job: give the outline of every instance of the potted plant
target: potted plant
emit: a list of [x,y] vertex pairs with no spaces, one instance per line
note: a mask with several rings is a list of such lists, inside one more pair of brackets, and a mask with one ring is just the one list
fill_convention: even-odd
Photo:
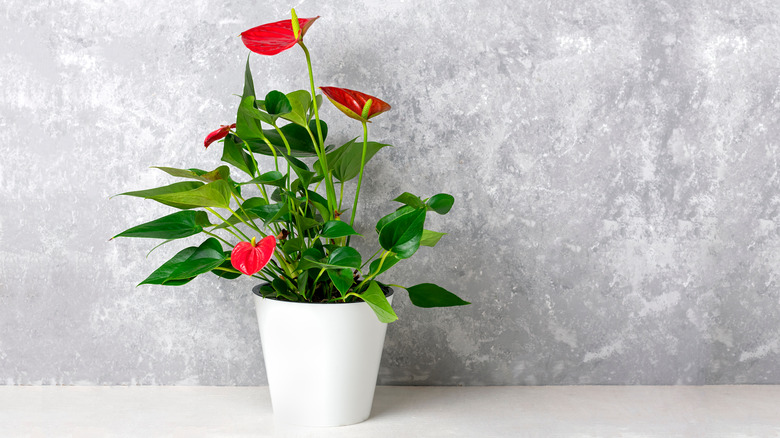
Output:
[[[210,170],[157,167],[165,173],[185,180],[162,187],[121,194],[158,201],[179,211],[123,231],[115,236],[162,239],[164,243],[202,233],[206,238],[200,245],[184,248],[139,284],[182,286],[202,274],[210,273],[229,280],[246,274],[263,282],[253,289],[274,413],[281,420],[302,425],[347,425],[365,420],[370,412],[387,323],[398,319],[391,306],[394,291],[376,278],[401,261],[414,255],[421,246],[433,247],[444,234],[424,228],[429,213],[447,214],[455,201],[450,194],[437,194],[425,199],[407,192],[394,199],[401,206],[377,222],[378,250],[366,259],[351,245],[352,238],[363,238],[354,228],[366,162],[387,145],[368,140],[368,122],[391,107],[383,100],[354,90],[323,86],[318,88],[343,113],[361,123],[363,134],[338,147],[327,145],[328,127],[319,114],[322,97],[316,93],[310,54],[302,38],[318,17],[298,19],[293,9],[292,18],[252,28],[240,34],[248,50],[269,57],[298,45],[306,56],[309,90],[256,94],[248,58],[235,123],[223,125],[205,138],[206,149],[221,141],[223,166]],[[460,306],[468,303],[443,288],[428,282],[408,287],[391,285],[407,291],[413,304],[422,307]],[[344,202],[344,186],[357,179],[353,202]],[[260,169],[256,154],[273,157],[273,169]]]

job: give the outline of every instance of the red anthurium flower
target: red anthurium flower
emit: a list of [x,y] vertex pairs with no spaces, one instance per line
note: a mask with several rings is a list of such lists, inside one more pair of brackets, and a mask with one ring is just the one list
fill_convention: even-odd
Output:
[[207,148],[212,143],[216,141],[226,137],[230,130],[236,127],[236,124],[232,124],[230,125],[221,125],[221,127],[207,135],[204,142],[204,146]]
[[256,273],[266,266],[273,254],[276,244],[276,239],[272,234],[262,239],[257,244],[254,237],[251,242],[240,242],[236,244],[231,254],[231,263],[234,268],[247,275],[251,275]]
[[[391,106],[385,102],[377,98],[358,91],[334,87],[319,87],[322,91],[334,105],[348,116],[359,121],[366,121],[375,116],[391,109]],[[363,118],[363,110],[369,98],[372,102],[367,115]]]
[[242,40],[246,47],[253,52],[263,55],[274,55],[279,53],[292,47],[301,40],[308,29],[319,16],[312,18],[299,18],[300,31],[297,39],[295,38],[291,19],[266,24],[253,28],[241,33]]

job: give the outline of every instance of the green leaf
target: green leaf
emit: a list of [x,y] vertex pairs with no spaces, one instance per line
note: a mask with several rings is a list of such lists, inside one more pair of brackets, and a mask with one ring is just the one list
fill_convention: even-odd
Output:
[[308,195],[309,203],[314,206],[323,218],[333,217],[328,207],[328,203],[326,199],[321,195],[313,191],[308,190]]
[[[339,148],[326,154],[327,155],[328,165],[332,171],[335,178],[342,182],[345,182],[358,176],[362,157],[362,152],[363,144],[353,139],[348,142]],[[391,145],[374,142],[368,142],[366,146],[366,163],[381,149]],[[319,161],[314,165],[319,172]]]
[[412,207],[416,209],[425,208],[426,204],[417,196],[408,192],[405,192],[393,200]]
[[422,246],[434,247],[438,242],[446,233],[437,232],[429,230],[423,230],[423,232],[420,244]]
[[[312,137],[304,127],[291,123],[279,128],[289,144],[291,151],[290,155],[298,157],[317,156]],[[287,154],[287,150],[280,134],[274,129],[263,130],[263,133],[267,139],[275,148],[277,155],[282,154]],[[246,138],[247,143],[253,152],[265,155],[273,155],[273,153],[267,144],[258,138]],[[309,127],[315,139],[317,138],[316,121],[313,120],[309,122]],[[327,137],[328,127],[324,121],[321,121],[323,136],[323,142]]]
[[334,239],[351,235],[361,235],[355,231],[352,226],[342,221],[338,220],[332,220],[324,223],[320,236],[324,238]]
[[198,248],[193,246],[183,249],[157,269],[138,285],[149,284],[165,285],[174,286],[186,284],[194,278],[194,276],[188,279],[176,280],[171,280],[170,275],[174,270],[190,257]]
[[269,186],[283,187],[286,183],[286,176],[280,172],[276,171],[269,171],[247,182],[240,183],[240,185],[254,184],[271,185]]
[[259,110],[254,106],[255,100],[255,96],[248,96],[242,98],[238,108],[236,119],[236,132],[239,137],[243,139],[256,138],[262,138],[262,127],[261,122],[271,124],[276,121],[273,117]]
[[375,260],[370,264],[369,273],[369,277],[375,277],[383,273],[391,268],[401,260],[401,259],[393,254],[390,254],[384,259],[383,263],[381,258]]
[[293,109],[290,100],[281,92],[274,90],[267,94],[264,102],[266,111],[271,115],[278,116],[291,112]]
[[198,275],[208,272],[221,265],[228,257],[229,253],[224,252],[222,247],[218,240],[214,238],[210,238],[205,241],[183,262],[176,267],[171,273],[169,279],[179,279],[192,278]]
[[249,60],[249,56],[248,54],[245,70],[245,78],[243,93],[243,97],[252,96],[256,96],[253,81]]
[[[139,197],[149,199],[158,200],[154,198],[164,195],[188,191],[198,188],[204,185],[202,182],[188,181],[171,184],[167,186],[156,188],[122,193],[115,196],[122,196],[120,195]],[[182,209],[192,208],[180,203],[157,201],[169,206]]]
[[286,96],[291,107],[287,113],[282,115],[282,117],[300,126],[306,127],[308,122],[307,114],[310,106],[311,106],[311,96],[309,92],[305,90],[299,90],[287,94]]
[[219,242],[213,238],[209,238],[197,247],[188,247],[181,251],[155,271],[139,285],[144,284],[179,285],[184,284],[190,281],[198,275],[208,272],[221,265],[228,258],[228,253],[224,252]]
[[346,268],[359,269],[361,262],[361,257],[357,250],[351,247],[338,247],[330,253],[328,257],[324,261],[315,258],[308,254],[308,250],[304,252],[304,255],[297,269],[309,269],[313,267],[318,267],[328,269],[337,269]]
[[398,319],[398,318],[377,282],[375,281],[371,281],[366,291],[359,295],[374,311],[379,321],[383,323],[389,323]]
[[231,134],[227,135],[223,143],[223,153],[221,160],[233,165],[251,176],[255,175],[257,169],[253,158],[249,155],[241,144],[241,139]]
[[[212,273],[222,278],[229,279],[235,279],[241,276],[241,273],[235,270],[230,261],[226,259],[221,265],[211,270]],[[230,254],[226,253],[226,258]]]
[[330,253],[328,257],[327,264],[330,266],[359,269],[361,265],[361,256],[357,250],[351,247],[340,247]]
[[231,193],[230,184],[223,180],[218,180],[211,183],[203,185],[194,189],[186,191],[158,195],[152,198],[157,201],[169,205],[173,203],[184,206],[178,208],[213,207],[225,208],[229,206]]
[[201,232],[204,226],[210,226],[207,213],[200,211],[193,211],[189,210],[174,213],[152,221],[133,227],[118,234],[114,237],[156,238],[163,239],[177,239],[190,236]]
[[380,220],[382,227],[379,231],[379,243],[386,250],[393,252],[400,258],[409,258],[416,252],[420,245],[421,241],[426,213],[426,208],[414,209],[410,207],[404,207]]
[[198,169],[180,169],[168,167],[152,166],[152,167],[163,171],[175,177],[188,178],[202,181],[207,183],[222,179],[231,182],[229,167],[223,165],[214,170],[208,172]]
[[304,246],[304,242],[302,237],[297,237],[288,240],[283,244],[282,249],[283,252],[288,255],[301,250]]
[[427,203],[428,210],[432,210],[441,215],[447,214],[453,206],[454,202],[454,196],[447,194],[442,193],[435,195],[428,200]]
[[427,308],[438,307],[445,307],[466,305],[471,304],[463,300],[452,293],[441,287],[431,283],[424,283],[418,285],[406,288],[409,294],[410,299],[413,304],[419,307]]
[[352,269],[341,269],[337,270],[333,269],[334,270],[328,270],[327,273],[329,277],[335,286],[342,296],[345,296],[354,283],[354,277]]

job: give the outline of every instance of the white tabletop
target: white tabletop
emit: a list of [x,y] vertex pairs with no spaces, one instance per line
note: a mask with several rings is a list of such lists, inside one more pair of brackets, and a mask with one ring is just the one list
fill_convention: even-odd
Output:
[[394,437],[695,437],[780,437],[780,386],[659,386],[455,387],[378,387],[371,418],[364,423],[338,428],[294,428],[274,423],[267,387],[30,387],[0,386],[0,436],[67,437],[199,437],[204,436],[247,437]]

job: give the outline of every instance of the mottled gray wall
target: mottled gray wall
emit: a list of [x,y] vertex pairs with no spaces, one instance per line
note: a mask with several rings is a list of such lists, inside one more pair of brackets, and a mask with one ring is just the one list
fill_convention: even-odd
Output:
[[[434,251],[428,248],[384,277],[389,281],[410,284],[433,280],[475,303],[467,308],[432,310],[413,308],[402,294],[395,303],[401,321],[390,325],[379,382],[386,384],[635,384],[780,383],[780,4],[776,1],[440,1],[423,8],[412,1],[341,1],[297,4],[300,16],[322,15],[307,35],[318,84],[360,89],[386,99],[394,108],[371,125],[373,139],[395,144],[370,163],[360,217],[373,249],[372,223],[393,209],[392,197],[406,190],[426,196],[445,190],[458,198],[452,214],[431,220],[431,228],[450,232]],[[0,256],[0,384],[164,384],[257,385],[266,382],[249,281],[221,282],[207,276],[180,288],[133,286],[191,240],[163,247],[144,259],[152,240],[107,240],[117,232],[170,211],[150,201],[107,197],[118,192],[161,185],[172,181],[149,165],[210,168],[219,166],[220,150],[202,148],[203,135],[234,117],[246,52],[236,34],[252,26],[287,17],[288,7],[280,2],[193,0],[109,2],[9,1],[0,6]],[[252,57],[258,90],[306,88],[302,53],[296,48],[274,58]],[[331,123],[333,141],[360,135],[359,125],[326,106],[322,116]]]

